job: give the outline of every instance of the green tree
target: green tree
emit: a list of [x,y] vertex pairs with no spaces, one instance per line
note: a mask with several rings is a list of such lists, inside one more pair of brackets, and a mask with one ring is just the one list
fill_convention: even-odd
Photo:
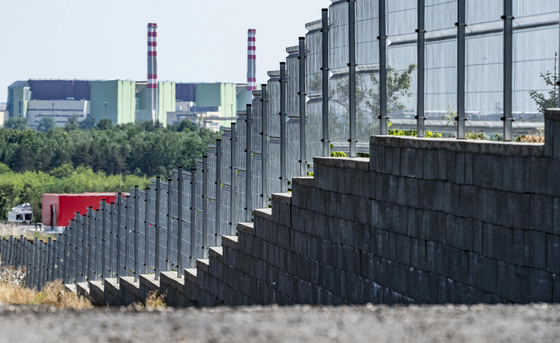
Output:
[[80,129],[87,130],[88,130],[94,127],[95,123],[95,118],[88,116],[87,118],[82,121],[78,124]]
[[112,120],[110,119],[101,119],[95,126],[95,128],[102,131],[104,130],[108,130],[112,129],[113,125],[112,124]]
[[56,126],[56,122],[54,118],[49,116],[48,117],[44,117],[40,120],[38,125],[37,130],[43,132],[47,132],[55,128]]
[[64,129],[67,131],[77,130],[79,127],[78,121],[79,117],[77,114],[72,114],[74,115],[70,118],[69,118],[67,123],[65,124]]
[[555,61],[553,70],[553,74],[549,70],[545,73],[540,73],[540,77],[542,78],[545,83],[547,87],[551,87],[548,93],[548,97],[540,93],[535,90],[529,92],[531,98],[537,106],[539,113],[544,114],[545,110],[549,108],[559,108],[558,99],[558,80],[559,80],[557,72],[557,53],[555,53]]
[[21,131],[25,130],[29,128],[29,123],[27,119],[28,118],[9,118],[4,124],[5,127],[9,129],[16,130],[21,130]]

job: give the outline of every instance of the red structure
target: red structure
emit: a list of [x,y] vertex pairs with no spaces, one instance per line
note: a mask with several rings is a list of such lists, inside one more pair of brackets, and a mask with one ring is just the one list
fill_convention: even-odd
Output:
[[[94,210],[99,209],[101,200],[105,199],[109,203],[114,202],[117,196],[117,193],[84,193],[82,194],[43,194],[42,209],[42,223],[45,228],[55,230],[59,228],[63,228],[68,226],[70,220],[74,218],[76,212],[85,213],[90,206],[92,206]],[[125,196],[129,194],[123,193],[121,194]]]

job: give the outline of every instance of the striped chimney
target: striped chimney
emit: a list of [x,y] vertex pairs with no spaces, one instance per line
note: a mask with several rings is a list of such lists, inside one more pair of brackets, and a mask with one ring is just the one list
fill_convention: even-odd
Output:
[[256,86],[257,82],[256,77],[256,29],[248,29],[248,54],[247,77],[247,104],[252,104],[252,91],[256,90]]
[[146,114],[149,119],[150,115],[152,120],[155,124],[158,116],[158,88],[157,65],[157,23],[148,23],[148,66],[147,89],[147,99]]

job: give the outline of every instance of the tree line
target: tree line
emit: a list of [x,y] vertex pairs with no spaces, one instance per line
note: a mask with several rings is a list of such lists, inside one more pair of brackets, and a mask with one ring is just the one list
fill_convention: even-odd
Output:
[[187,169],[196,167],[196,159],[200,159],[208,150],[208,144],[213,144],[221,135],[205,128],[200,129],[193,123],[187,120],[167,128],[158,123],[145,122],[124,124],[114,126],[109,119],[103,119],[94,124],[88,122],[88,128],[72,120],[66,124],[64,128],[47,128],[46,132],[30,130],[19,117],[8,120],[4,128],[0,128],[0,162],[8,166],[10,170],[19,173],[28,171],[48,173],[63,166],[75,168],[81,166],[92,169],[94,173],[103,172],[107,175],[161,176],[166,177],[171,175],[173,169],[180,165]]

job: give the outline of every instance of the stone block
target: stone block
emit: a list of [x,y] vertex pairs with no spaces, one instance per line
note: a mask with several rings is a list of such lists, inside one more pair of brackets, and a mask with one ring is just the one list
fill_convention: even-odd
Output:
[[432,241],[427,241],[426,244],[426,263],[425,267],[426,271],[431,272],[435,272],[436,270],[436,243]]
[[400,148],[393,148],[387,147],[386,150],[386,168],[385,172],[388,174],[397,176],[400,175],[400,164],[401,156],[400,158],[401,153],[399,152],[401,152]]
[[455,167],[456,173],[455,181],[457,184],[464,185],[465,183],[465,153],[463,152],[457,152],[456,155],[456,165],[455,163],[456,169]]
[[280,225],[277,228],[277,245],[282,248],[288,250],[290,249],[290,229],[284,226]]
[[[553,125],[549,125],[549,126],[553,126],[552,130],[553,144],[553,153],[552,157],[556,158],[560,157],[560,122],[556,120],[548,122],[551,124],[553,123]],[[545,123],[545,130],[547,125]],[[545,145],[545,150],[546,148],[546,143]]]
[[447,151],[445,150],[435,150],[437,151],[438,159],[438,165],[437,163],[438,169],[438,179],[443,181],[447,181]]
[[525,266],[537,268],[542,270],[546,270],[546,237],[544,233],[535,231],[524,231],[524,264]]
[[553,275],[553,303],[560,303],[560,275],[554,274]]
[[460,215],[460,186],[453,183],[447,182],[442,184],[442,211],[448,214]]
[[396,262],[397,262],[406,266],[410,266],[411,262],[410,250],[411,242],[410,237],[403,235],[395,235],[396,243]]
[[439,173],[438,160],[439,162],[438,154],[438,150],[423,150],[423,179],[428,180],[434,180],[438,179]]
[[[368,225],[375,227],[379,226],[379,202],[376,200],[371,200],[370,203],[370,217],[368,221]],[[558,207],[560,212],[560,200],[559,202],[559,206]],[[559,222],[560,220],[560,215],[559,217]]]
[[477,284],[472,286],[477,287],[486,292],[494,294],[496,293],[497,281],[497,261],[483,256],[478,255],[478,263],[477,274],[478,272]]
[[560,237],[555,235],[547,234],[546,237],[547,248],[546,249],[546,259],[547,257],[546,270],[556,274],[560,273]]
[[494,226],[495,225],[483,223],[482,232],[482,249],[483,255],[492,258],[496,258],[496,253],[495,249],[497,245],[498,233],[498,227]]
[[552,274],[541,270],[531,269],[530,272],[530,302],[541,303],[550,303],[553,299],[553,295],[554,287]]
[[495,246],[494,250],[496,257],[494,258],[504,261],[508,263],[513,263],[513,258],[512,254],[513,250],[513,229],[505,227],[496,227],[498,235],[496,241],[494,242]]
[[481,187],[487,188],[491,188],[493,180],[492,181],[493,174],[492,170],[493,164],[493,160],[497,157],[490,155],[480,154],[476,154],[473,157],[474,166],[473,164],[473,181],[474,185]]
[[463,231],[462,238],[462,243],[460,247],[460,249],[471,252],[473,251],[474,237],[474,232],[473,228],[475,227],[474,220],[470,219],[464,219],[462,222],[463,226],[462,231]]
[[474,163],[474,157],[473,153],[465,153],[464,156],[464,169],[465,167],[464,176],[464,184],[467,185],[473,185],[474,183],[474,169],[473,171]]
[[446,150],[447,173],[447,181],[454,183],[456,183],[456,153],[452,151]]
[[386,173],[386,160],[387,162],[386,155],[386,148],[383,146],[377,146],[376,159],[376,172],[381,173]]
[[460,203],[460,207],[459,211],[460,211],[462,217],[476,218],[478,212],[478,204],[477,200],[478,196],[477,191],[478,193],[479,188],[474,186],[467,186],[461,185],[460,188],[459,199],[457,199]]
[[[548,174],[550,170],[556,170],[555,166],[549,165],[547,158],[530,157],[526,164],[529,168],[530,172],[530,193],[549,194],[548,189],[549,191],[549,178]],[[552,175],[552,179],[557,178],[558,180],[557,175]]]
[[347,204],[353,209],[351,211],[347,208],[348,212],[352,212],[352,217],[354,222],[357,222],[363,224],[368,224],[368,209],[369,201],[366,197],[353,196],[351,204]]
[[400,155],[401,159],[401,163],[400,164],[401,170],[400,175],[408,177],[414,177],[415,175],[416,168],[415,163],[415,151],[412,149],[402,149]]
[[483,223],[479,221],[472,221],[473,243],[473,249],[472,251],[478,254],[483,254]]
[[503,169],[504,157],[500,156],[495,156],[492,160],[492,188],[498,190],[502,190],[504,189],[503,184]]
[[505,193],[507,197],[507,225],[503,225],[519,229],[526,229],[530,227],[530,212],[527,208],[527,204],[530,203],[529,194]]
[[546,161],[548,161],[547,165],[548,169],[548,184],[545,192],[542,193],[551,195],[556,197],[560,196],[560,178],[558,177],[560,174],[560,159],[556,158],[551,159]]

